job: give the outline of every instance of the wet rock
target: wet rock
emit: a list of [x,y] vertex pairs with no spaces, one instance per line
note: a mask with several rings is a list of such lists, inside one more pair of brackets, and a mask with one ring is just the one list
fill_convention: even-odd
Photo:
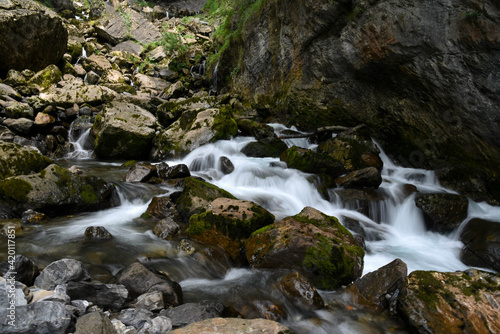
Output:
[[225,156],[221,156],[219,159],[219,168],[222,173],[226,175],[231,174],[234,170],[235,168],[231,160]]
[[154,292],[146,293],[139,296],[134,304],[136,308],[146,309],[147,310],[152,311],[152,312],[161,310],[165,308],[165,304],[163,299],[163,295],[160,291],[156,291]]
[[70,314],[62,303],[56,302],[44,301],[16,307],[15,327],[9,324],[8,308],[0,308],[0,333],[18,334],[31,333],[41,333],[66,334],[70,328],[72,318]]
[[466,197],[461,195],[440,193],[436,193],[432,194],[426,194],[418,195],[415,199],[415,204],[423,211],[426,225],[428,229],[442,233],[449,233],[455,230],[464,220],[467,216],[468,212],[468,201]]
[[114,191],[114,186],[95,176],[81,176],[73,174],[68,170],[53,163],[37,174],[23,175],[9,178],[0,182],[0,198],[5,204],[4,208],[6,216],[19,216],[28,209],[39,210],[49,215],[63,215],[67,213],[72,213],[86,211],[91,211],[109,207],[114,204],[112,196]]
[[100,312],[91,312],[79,318],[76,323],[76,329],[75,334],[114,334],[116,333],[112,323],[109,317]]
[[171,331],[170,334],[197,334],[206,331],[215,331],[220,334],[231,334],[235,333],[246,334],[292,334],[293,332],[283,325],[275,321],[263,319],[249,319],[227,318],[214,318],[194,323],[185,327]]
[[390,263],[378,269],[363,276],[348,287],[346,291],[350,293],[356,303],[365,306],[372,307],[379,310],[390,309],[394,312],[396,302],[405,281],[407,274],[407,265],[398,258]]
[[224,307],[221,303],[203,301],[199,303],[188,303],[161,311],[160,314],[167,317],[171,319],[173,328],[185,327],[185,326],[190,324],[208,319],[220,317],[224,311]]
[[335,183],[339,186],[346,189],[351,188],[368,188],[377,189],[382,182],[382,179],[380,171],[373,167],[369,167],[353,171],[346,175],[335,179]]
[[288,149],[288,146],[281,140],[277,138],[273,137],[266,137],[268,138],[259,139],[258,141],[247,144],[241,151],[244,154],[250,157],[275,157],[279,158],[284,151]]
[[500,276],[496,274],[471,269],[465,272],[444,273],[428,271],[414,271],[407,278],[402,293],[398,299],[398,312],[409,324],[418,333],[465,333],[494,333],[500,331],[500,324],[498,320],[498,306],[500,302]]
[[66,291],[67,295],[73,300],[86,300],[96,305],[105,309],[120,310],[128,299],[128,291],[125,286],[121,285],[112,284],[94,283],[78,281],[69,281],[67,284]]
[[176,236],[179,232],[180,228],[178,224],[171,218],[164,218],[157,223],[153,229],[153,234],[154,234],[160,238],[165,240],[169,240]]
[[385,192],[380,189],[377,190],[373,189],[336,189],[335,192],[335,200],[340,202],[345,207],[348,209],[357,211],[377,221],[377,217],[381,216],[377,209],[378,205],[374,205],[374,202],[378,204],[388,199],[389,197]]
[[75,282],[88,280],[91,278],[81,262],[73,259],[63,259],[51,263],[41,271],[40,275],[35,279],[34,286],[48,290],[53,290],[58,284],[65,284],[72,281]]
[[45,7],[33,1],[8,0],[11,6],[3,7],[0,16],[0,29],[4,37],[0,43],[0,71],[5,73],[11,69],[16,69],[20,71],[26,69],[37,71],[48,65],[57,63],[64,53],[66,49],[68,34],[60,17]]
[[470,220],[463,229],[460,235],[460,239],[464,244],[461,255],[461,260],[468,265],[472,266],[492,269],[500,273],[500,223],[475,218]]
[[153,272],[140,263],[136,262],[123,269],[117,277],[117,282],[126,286],[132,298],[137,297],[142,294],[149,292],[159,291],[163,293],[165,304],[175,306],[182,304],[182,290],[179,284],[173,281],[167,277]]
[[102,226],[89,226],[85,231],[84,238],[85,236],[85,241],[93,241],[104,240],[108,240],[113,238],[113,235],[107,231],[107,229]]
[[238,129],[241,131],[242,135],[250,136],[254,137],[258,140],[266,138],[270,138],[275,137],[274,129],[271,126],[250,120],[250,119],[239,118],[235,121],[237,121]]
[[163,197],[153,197],[146,211],[143,216],[151,218],[154,218],[159,220],[171,217],[171,216],[175,216],[175,209],[174,204],[169,197],[161,196]]
[[8,277],[13,276],[18,281],[28,286],[33,286],[35,279],[40,273],[38,268],[31,259],[19,254],[16,254],[14,260],[14,268],[8,270],[4,277]]
[[285,276],[279,281],[278,286],[288,300],[294,305],[298,307],[305,307],[311,309],[320,309],[325,307],[325,303],[323,299],[308,279],[296,271]]
[[347,171],[340,161],[328,155],[329,154],[318,153],[314,151],[293,146],[284,151],[280,157],[280,160],[285,162],[289,168],[293,168],[308,173],[325,174],[333,178],[336,178],[342,175]]
[[209,245],[222,247],[232,260],[237,262],[241,261],[241,257],[242,239],[248,238],[250,234],[259,229],[274,222],[274,216],[259,205],[252,202],[228,198],[217,198],[209,204],[206,212],[190,216],[188,232],[189,236],[194,239]]
[[156,118],[149,112],[135,105],[126,103],[115,102],[106,106],[102,112],[97,116],[92,128],[91,136],[94,141],[95,152],[98,157],[105,159],[119,158],[122,159],[147,159],[151,148],[156,126]]
[[306,207],[299,214],[282,220],[253,233],[245,245],[246,257],[252,267],[257,268],[284,268],[299,271],[317,287],[321,289],[335,289],[348,284],[360,277],[363,269],[363,262],[364,250],[359,246],[354,238],[348,230],[340,224],[336,218],[328,216],[313,208]]
[[[191,174],[187,165],[183,164],[178,164],[174,166],[167,166],[164,168],[157,168],[159,177],[166,180],[179,178],[183,178],[191,176]],[[163,164],[160,164],[156,166],[158,167]]]
[[126,174],[125,179],[126,182],[146,182],[153,177],[158,176],[157,172],[156,167],[148,163],[139,162],[141,163],[135,163]]
[[220,197],[231,198],[236,199],[230,193],[209,183],[192,177],[184,178],[184,188],[182,192],[175,201],[176,207],[185,219],[189,219],[191,215],[200,213],[206,210],[210,202]]
[[5,142],[0,142],[0,179],[5,179],[11,176],[29,174],[33,172],[37,173],[52,163],[52,161],[35,150],[23,146],[18,144]]

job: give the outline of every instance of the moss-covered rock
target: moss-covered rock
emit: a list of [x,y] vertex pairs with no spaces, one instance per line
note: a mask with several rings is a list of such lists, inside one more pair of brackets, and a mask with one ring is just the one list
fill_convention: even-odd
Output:
[[37,151],[23,146],[19,144],[1,141],[0,144],[0,179],[4,179],[13,176],[35,173],[40,171],[52,163],[50,159],[44,156]]
[[62,80],[62,73],[60,69],[55,65],[50,65],[38,72],[28,81],[28,85],[33,85],[37,87],[41,90],[46,90],[51,86]]
[[283,268],[296,270],[312,281],[315,286],[321,289],[335,289],[350,283],[361,276],[363,265],[364,250],[358,245],[350,232],[340,224],[335,217],[328,216],[313,208],[306,207],[297,215],[286,218],[281,221],[265,227],[253,233],[245,244],[246,256],[252,267],[259,268]]
[[275,137],[274,129],[270,126],[266,124],[261,123],[245,118],[239,118],[236,120],[239,130],[241,131],[242,135],[255,137],[258,140],[271,137]]
[[269,137],[247,144],[241,151],[242,153],[250,157],[274,157],[279,158],[288,147],[283,141],[277,138],[273,137]]
[[344,165],[338,160],[328,155],[329,154],[318,153],[312,150],[297,147],[294,146],[284,151],[280,157],[280,160],[286,162],[288,167],[300,170],[307,173],[325,174],[333,178],[337,178],[346,172]]
[[82,176],[74,175],[70,171],[55,164],[51,164],[38,173],[11,177],[0,182],[0,208],[2,217],[19,217],[28,209],[36,210],[51,216],[57,216],[72,213],[104,209],[113,205],[113,198],[114,186],[97,177],[91,176]]
[[177,210],[187,219],[194,214],[198,214],[206,211],[209,205],[209,203],[216,199],[221,197],[235,199],[233,195],[226,191],[208,182],[191,177],[188,177],[183,180],[184,189],[175,201]]
[[472,269],[465,272],[444,273],[427,271],[414,271],[407,278],[398,301],[398,313],[419,333],[496,333],[500,331],[500,324],[497,306],[500,302],[500,275]]

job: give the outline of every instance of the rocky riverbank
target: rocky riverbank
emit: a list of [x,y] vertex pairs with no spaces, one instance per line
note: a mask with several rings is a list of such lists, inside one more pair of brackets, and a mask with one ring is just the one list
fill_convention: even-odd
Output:
[[[284,118],[263,103],[257,93],[242,87],[252,68],[227,74],[226,53],[218,54],[221,38],[230,38],[216,33],[221,17],[198,14],[204,1],[178,1],[167,6],[131,1],[94,1],[89,5],[71,1],[50,1],[51,9],[29,0],[0,0],[0,28],[10,38],[0,41],[0,212],[4,253],[0,270],[4,278],[0,283],[1,305],[15,305],[15,327],[11,322],[11,308],[0,308],[0,333],[96,333],[198,333],[209,329],[224,333],[292,333],[282,323],[288,309],[323,310],[333,309],[321,295],[321,291],[338,291],[352,306],[375,313],[387,312],[403,327],[422,333],[475,333],[500,332],[498,315],[500,275],[475,269],[452,273],[418,271],[408,274],[405,262],[396,260],[362,277],[365,240],[375,237],[365,232],[361,222],[345,218],[343,226],[338,219],[308,206],[295,215],[277,218],[260,204],[243,200],[192,173],[209,163],[226,176],[234,172],[234,164],[227,156],[211,162],[209,155],[189,166],[181,164],[170,166],[164,160],[177,159],[206,144],[239,136],[252,136],[257,139],[242,150],[249,157],[279,157],[273,168],[292,168],[310,174],[310,180],[324,199],[351,203],[359,213],[369,216],[370,203],[388,195],[379,189],[383,164],[378,147],[370,139],[378,125],[366,119],[365,126],[334,124],[311,133],[283,132],[278,136],[267,121]],[[122,266],[106,280],[91,275],[82,262],[66,257],[41,268],[18,248],[16,257],[8,253],[8,240],[18,240],[34,226],[50,223],[51,219],[119,206],[120,200],[116,183],[74,168],[64,168],[58,163],[76,148],[69,134],[89,132],[96,160],[121,162],[126,170],[124,182],[158,187],[169,186],[172,192],[153,197],[142,217],[153,224],[153,234],[164,240],[179,240],[180,251],[198,261],[209,259],[221,278],[230,267],[284,271],[271,290],[284,298],[284,306],[264,300],[232,302],[228,306],[216,301],[184,303],[182,287],[165,272],[159,272],[144,259]],[[408,184],[405,196],[415,196],[415,204],[423,211],[428,229],[443,234],[456,230],[468,216],[468,199],[464,195],[421,192]],[[467,265],[498,271],[500,233],[497,222],[472,218],[460,233],[464,245],[462,259]],[[85,232],[85,246],[108,242],[114,236],[102,226],[91,226]],[[283,138],[307,136],[316,148],[287,147]],[[234,91],[220,85],[234,76]],[[207,70],[215,68],[218,57],[223,77]],[[478,29],[494,18],[479,17]],[[299,118],[288,118],[290,122],[303,123]],[[192,244],[204,245],[203,252]]]

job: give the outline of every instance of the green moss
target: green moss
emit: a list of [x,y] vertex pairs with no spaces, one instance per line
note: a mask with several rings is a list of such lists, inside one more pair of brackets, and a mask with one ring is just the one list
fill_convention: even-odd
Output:
[[436,304],[439,302],[439,298],[438,291],[443,290],[443,285],[433,276],[431,272],[427,271],[414,271],[411,275],[415,277],[418,281],[419,288],[416,292],[417,294],[417,298],[421,300],[425,303],[425,307],[435,311],[437,310]]
[[97,197],[94,188],[90,185],[85,185],[81,191],[80,195],[83,200],[87,203],[94,203],[97,201]]
[[0,182],[0,192],[4,198],[12,199],[18,202],[26,202],[28,198],[28,195],[33,188],[31,184],[22,179],[18,178],[11,178]]
[[255,231],[250,235],[252,236],[264,233],[275,228],[275,226],[274,224],[270,224],[268,225],[263,227]]

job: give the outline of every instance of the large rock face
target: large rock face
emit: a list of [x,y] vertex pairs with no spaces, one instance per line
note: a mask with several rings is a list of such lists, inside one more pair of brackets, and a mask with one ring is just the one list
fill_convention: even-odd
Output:
[[2,31],[2,38],[0,38],[0,74],[11,69],[23,70],[27,68],[36,71],[40,70],[50,64],[55,64],[60,60],[66,49],[68,33],[61,20],[55,13],[34,1],[26,0],[5,0],[0,3],[0,31]]
[[221,57],[218,69],[218,81],[224,80],[237,68],[238,75],[233,76],[233,88],[244,96],[252,97],[254,105],[261,110],[271,110],[284,121],[308,128],[337,123],[348,125],[367,123],[371,133],[394,158],[404,165],[437,169],[440,179],[445,185],[466,193],[474,198],[500,202],[498,166],[500,162],[499,84],[500,66],[497,60],[500,55],[500,9],[496,1],[462,0],[453,2],[424,0],[336,1],[321,0],[317,1],[294,0],[285,4],[278,1],[259,2],[251,6],[261,6],[242,28],[241,39],[237,38]]

